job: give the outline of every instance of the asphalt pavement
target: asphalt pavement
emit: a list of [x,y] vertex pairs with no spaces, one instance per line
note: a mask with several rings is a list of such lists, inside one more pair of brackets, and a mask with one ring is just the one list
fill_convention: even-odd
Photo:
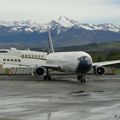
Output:
[[0,120],[120,120],[120,75],[116,75],[112,76],[102,76],[104,77],[88,76],[86,77],[87,81],[86,84],[81,84],[81,83],[77,81],[75,76],[53,76],[53,78],[51,81],[47,81],[39,80],[37,78],[30,76],[0,76]]

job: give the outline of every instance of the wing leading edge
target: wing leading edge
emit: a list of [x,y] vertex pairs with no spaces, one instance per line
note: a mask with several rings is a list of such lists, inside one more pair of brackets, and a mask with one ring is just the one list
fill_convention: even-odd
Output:
[[60,68],[60,66],[56,65],[52,65],[46,64],[47,65],[43,65],[41,66],[48,69],[59,70]]
[[99,66],[104,66],[108,67],[111,66],[109,67],[116,66],[120,65],[120,60],[112,60],[114,61],[110,61],[100,62],[96,62],[92,64],[92,67]]

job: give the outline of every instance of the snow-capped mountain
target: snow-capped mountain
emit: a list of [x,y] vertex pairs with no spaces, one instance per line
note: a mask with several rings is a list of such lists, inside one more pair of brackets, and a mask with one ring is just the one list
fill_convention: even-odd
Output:
[[72,27],[76,27],[77,29],[82,28],[88,30],[103,30],[107,31],[120,32],[120,25],[116,25],[108,23],[106,24],[86,24],[82,23],[84,24],[78,22],[74,20],[72,20],[64,16],[61,16],[57,19],[59,20],[53,20],[50,22],[46,24],[40,24],[35,22],[29,21],[31,20],[25,21],[16,21],[10,22],[0,21],[0,26],[10,27],[9,31],[10,29],[10,31],[19,32],[25,30],[23,31],[30,32],[35,32],[33,31],[42,32],[47,32],[47,26],[50,26],[52,30],[53,29],[57,28],[59,34],[61,31],[65,31],[71,28]]
[[107,31],[120,32],[120,26],[119,25],[115,25],[110,23],[105,23],[107,24],[97,24],[99,25],[91,24],[80,24],[79,27],[89,30],[103,30]]
[[108,23],[106,24],[86,24],[78,22],[74,20],[72,20],[64,16],[62,16],[57,19],[58,20],[53,20],[48,23],[44,24],[42,24],[30,21],[31,20],[25,21],[14,21],[12,22],[0,21],[0,45],[6,44],[13,45],[13,43],[16,47],[16,43],[19,46],[21,43],[21,46],[26,45],[31,45],[32,47],[37,45],[40,47],[47,46],[48,34],[47,26],[49,26],[51,30],[52,38],[54,39],[54,43],[56,47],[65,46],[70,46],[83,45],[93,43],[109,42],[114,41],[120,41],[120,25],[116,25]]
[[78,28],[83,28],[87,30],[103,30],[116,32],[120,32],[120,25],[115,25],[110,23],[102,24],[86,24],[82,23],[84,24],[78,22],[74,20],[72,20],[64,16],[60,16],[62,17],[58,17],[60,18],[56,21],[55,22],[59,24],[61,26],[65,28],[77,27]]
[[80,23],[74,20],[68,19],[68,18],[64,16],[60,16],[56,22],[58,23],[63,27],[67,28],[68,27],[69,28],[75,26],[79,26]]
[[42,25],[31,21],[29,20],[27,21],[14,21],[10,22],[0,21],[0,26],[2,26],[9,27],[11,32],[13,31],[14,32],[19,32],[25,30],[23,31],[30,32],[38,31],[41,32],[46,32],[47,26],[46,25]]

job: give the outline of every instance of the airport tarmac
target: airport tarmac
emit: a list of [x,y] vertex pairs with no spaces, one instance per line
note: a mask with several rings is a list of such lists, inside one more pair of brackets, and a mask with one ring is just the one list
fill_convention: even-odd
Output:
[[0,120],[120,120],[120,75],[116,75],[114,76],[109,76],[99,77],[91,76],[87,76],[87,83],[85,84],[81,84],[77,81],[75,76],[54,76],[52,81],[46,81],[38,80],[34,77],[28,76],[0,76]]

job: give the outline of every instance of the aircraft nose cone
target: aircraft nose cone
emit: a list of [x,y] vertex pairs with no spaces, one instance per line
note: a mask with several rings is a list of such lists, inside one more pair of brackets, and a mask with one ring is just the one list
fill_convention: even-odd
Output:
[[79,61],[79,63],[77,67],[76,72],[78,74],[85,74],[86,73],[91,69],[92,65],[92,61],[90,57],[86,56],[83,56],[78,59]]

